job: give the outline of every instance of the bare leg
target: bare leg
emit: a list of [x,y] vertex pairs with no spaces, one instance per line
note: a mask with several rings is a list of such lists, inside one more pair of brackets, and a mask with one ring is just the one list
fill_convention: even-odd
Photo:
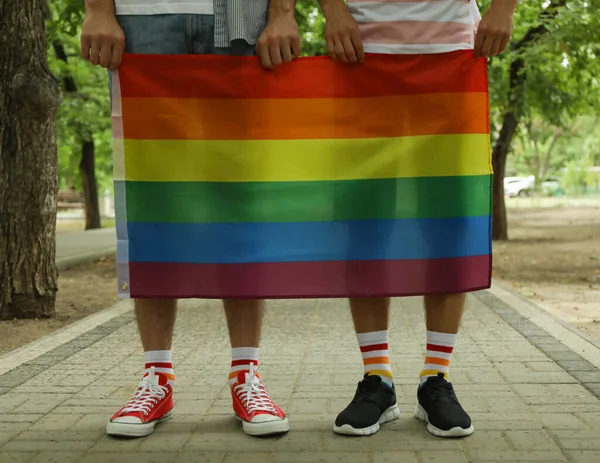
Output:
[[351,311],[356,333],[365,333],[388,330],[390,298],[355,298],[350,300]]
[[173,333],[176,316],[177,301],[174,299],[137,299],[135,302],[135,310],[142,343],[145,352],[150,351],[171,350]]
[[455,294],[453,295],[439,295],[427,296],[424,298],[425,306],[425,314],[427,330],[437,332],[454,334],[458,333],[466,299],[466,294]]
[[231,345],[232,348],[245,347],[259,347],[262,320],[264,309],[264,302],[261,300],[224,300],[223,303],[227,321]]

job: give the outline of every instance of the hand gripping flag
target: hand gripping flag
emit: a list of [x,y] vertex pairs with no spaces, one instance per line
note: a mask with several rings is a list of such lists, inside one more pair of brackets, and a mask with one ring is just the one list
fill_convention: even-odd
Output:
[[399,296],[465,292],[489,287],[491,270],[491,178],[488,95],[486,61],[474,58],[472,50],[432,55],[368,55],[365,64],[351,66],[322,57],[301,59],[270,72],[262,69],[256,57],[128,55],[113,81],[114,166],[118,248],[119,297],[162,298],[274,298]]

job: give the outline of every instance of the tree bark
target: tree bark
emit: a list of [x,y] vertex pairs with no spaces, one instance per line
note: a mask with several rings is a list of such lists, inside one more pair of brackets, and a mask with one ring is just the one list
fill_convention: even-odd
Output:
[[101,228],[101,222],[98,197],[97,184],[95,174],[95,146],[93,141],[87,141],[82,144],[82,155],[79,167],[83,187],[85,206],[85,218],[86,222],[85,229],[88,230]]
[[57,273],[55,261],[56,196],[58,188],[55,125],[56,112],[61,99],[60,88],[48,69],[43,0],[18,1],[0,0],[0,130],[0,319],[49,317],[53,316],[57,283]]
[[523,96],[526,79],[525,63],[520,51],[528,46],[547,33],[547,23],[558,14],[559,8],[565,6],[567,0],[554,0],[539,14],[539,24],[529,29],[521,40],[514,45],[513,50],[517,56],[511,64],[509,74],[508,109],[504,116],[501,131],[492,151],[492,164],[494,169],[492,221],[493,225],[492,240],[508,240],[508,230],[504,192],[504,177],[507,158],[514,135],[523,113],[522,104],[524,100]]
[[[96,229],[101,228],[101,219],[99,209],[99,203],[95,173],[95,147],[93,138],[84,135],[81,137],[90,138],[82,143],[82,154],[79,166],[82,182],[85,210],[85,220],[86,218],[85,230]],[[72,76],[67,72],[63,78],[63,85],[65,93],[77,93],[77,86]],[[67,55],[63,46],[59,41],[53,41],[53,48],[58,59],[68,64],[68,60]]]

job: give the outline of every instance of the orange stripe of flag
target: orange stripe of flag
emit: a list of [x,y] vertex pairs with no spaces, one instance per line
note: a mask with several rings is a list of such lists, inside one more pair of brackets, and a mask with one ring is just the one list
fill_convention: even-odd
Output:
[[486,115],[487,94],[483,93],[469,93],[463,94],[442,93],[434,94],[394,96],[377,98],[343,99],[225,99],[221,100],[213,99],[124,98],[122,102],[124,119],[123,129],[125,139],[204,140],[270,140],[374,138],[398,137],[440,134],[484,134],[489,132]]

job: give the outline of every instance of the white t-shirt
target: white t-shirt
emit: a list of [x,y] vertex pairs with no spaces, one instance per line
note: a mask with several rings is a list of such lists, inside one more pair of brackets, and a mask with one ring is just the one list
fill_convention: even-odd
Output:
[[476,2],[471,0],[348,0],[348,6],[358,25],[366,52],[401,54],[442,53],[465,49],[473,49],[476,28],[481,18]]
[[214,14],[213,0],[115,0],[116,15],[142,15],[165,14]]

